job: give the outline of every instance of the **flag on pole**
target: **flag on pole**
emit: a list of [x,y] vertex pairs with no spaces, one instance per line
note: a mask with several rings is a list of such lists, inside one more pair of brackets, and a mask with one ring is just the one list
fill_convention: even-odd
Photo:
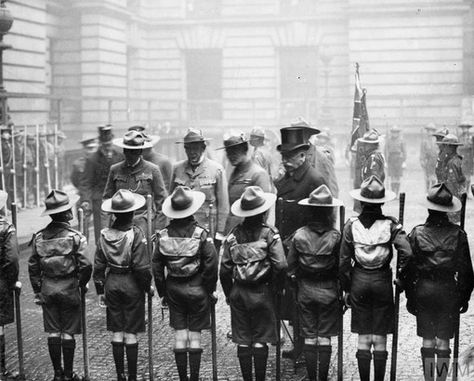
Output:
[[355,147],[354,145],[358,138],[362,137],[369,129],[369,122],[367,109],[366,102],[366,90],[361,87],[359,72],[359,64],[356,62],[355,83],[354,103],[353,116],[353,121],[351,135],[351,142],[350,146],[354,151]]

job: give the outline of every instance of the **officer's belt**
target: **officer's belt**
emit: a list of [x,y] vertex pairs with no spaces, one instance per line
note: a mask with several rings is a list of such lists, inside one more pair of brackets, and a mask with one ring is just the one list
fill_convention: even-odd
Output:
[[118,267],[109,266],[108,269],[109,273],[116,274],[126,274],[131,272],[131,268],[127,267],[122,267],[124,268]]

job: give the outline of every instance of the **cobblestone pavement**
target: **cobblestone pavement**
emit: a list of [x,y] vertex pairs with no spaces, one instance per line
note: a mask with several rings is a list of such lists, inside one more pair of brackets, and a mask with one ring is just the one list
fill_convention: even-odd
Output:
[[[21,253],[21,280],[24,286],[21,301],[25,356],[25,369],[28,380],[42,381],[51,379],[52,373],[46,342],[46,335],[43,331],[41,308],[33,304],[33,296],[27,273],[27,262],[30,251],[26,250]],[[105,310],[98,306],[93,286],[87,296],[87,307],[91,380],[112,380],[115,374],[110,342],[110,334],[105,329]],[[421,339],[416,336],[415,318],[406,312],[404,295],[402,297],[400,323],[397,380],[421,380],[421,363],[419,353]],[[172,380],[177,378],[172,350],[172,332],[168,325],[168,314],[165,310],[163,319],[159,301],[155,296],[153,304],[154,372],[155,380]],[[220,380],[240,380],[240,374],[235,345],[226,338],[226,334],[230,329],[230,314],[221,292],[216,308],[217,314],[218,373]],[[344,317],[344,380],[359,380],[355,356],[357,336],[350,333],[350,309]],[[427,213],[415,203],[423,197],[407,194],[406,227],[408,232],[415,224],[422,223]],[[474,332],[474,306],[470,311],[462,316],[461,327],[461,352],[473,344]],[[15,325],[6,326],[7,354],[7,367],[11,370],[17,370]],[[139,336],[139,380],[148,380],[148,354],[146,333]],[[203,335],[204,350],[201,376],[203,380],[212,380],[210,335],[207,330]],[[305,380],[305,370],[301,365],[294,375],[292,361],[282,360],[282,380]],[[82,339],[77,336],[75,371],[82,376]],[[271,346],[267,379],[271,380],[275,379],[275,348]],[[330,380],[336,380],[336,351],[337,341],[334,337],[334,348],[330,374]],[[460,370],[466,374],[460,376],[460,380],[474,380],[474,368],[472,364],[468,375],[466,367]],[[398,215],[397,203],[395,202],[384,207],[386,214]],[[471,221],[474,216],[473,208],[474,202],[469,199],[467,221]],[[466,224],[472,247],[474,235],[474,224]],[[406,190],[414,189],[418,181],[414,178],[404,185]],[[341,183],[341,195],[347,191],[349,185]],[[344,196],[347,205],[351,205],[349,197]],[[290,347],[287,341],[283,349]],[[390,366],[387,365],[387,380]],[[23,222],[21,213],[18,221]],[[352,215],[349,210],[345,217]],[[340,175],[340,179],[348,178]],[[391,345],[389,341],[389,357]]]

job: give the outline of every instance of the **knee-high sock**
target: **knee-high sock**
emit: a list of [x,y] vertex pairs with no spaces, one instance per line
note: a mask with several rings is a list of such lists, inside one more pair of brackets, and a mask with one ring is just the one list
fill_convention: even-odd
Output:
[[176,364],[180,381],[187,381],[187,371],[188,353],[187,355],[188,349],[186,348],[175,348],[174,351]]
[[385,376],[386,366],[387,361],[388,353],[387,351],[378,351],[374,350],[373,352],[374,368],[374,381],[383,381]]
[[127,360],[128,374],[129,380],[134,380],[136,379],[137,369],[138,347],[138,343],[133,343],[135,344],[125,344],[126,354]]
[[5,350],[5,337],[4,335],[0,335],[0,374],[1,374],[5,373],[6,369]]
[[56,373],[57,372],[62,371],[61,362],[61,338],[59,337],[49,337],[48,340],[48,347],[51,360],[53,367]]
[[423,371],[425,381],[434,381],[435,379],[434,374],[435,376],[435,350],[434,348],[430,348],[422,347],[421,350],[422,361]]
[[362,381],[369,381],[370,379],[370,366],[372,355],[370,351],[371,350],[360,350],[360,349],[356,352],[356,356],[358,364],[360,379]]
[[242,377],[244,381],[252,381],[252,348],[250,347],[238,346],[237,351],[237,353],[239,361],[242,374]]
[[451,351],[450,349],[444,350],[436,349],[437,360],[436,365],[436,373],[437,377],[436,380],[439,381],[445,381],[448,375],[450,358]]
[[316,371],[317,365],[316,367],[317,359],[317,345],[315,344],[304,344],[303,351],[305,359],[306,366],[308,377],[310,381],[315,381],[316,379]]
[[253,353],[255,373],[255,381],[264,381],[265,379],[267,366],[268,352],[268,346],[264,345],[263,347],[253,347]]
[[318,347],[319,359],[319,380],[322,381],[327,381],[330,362],[332,349],[331,345],[319,345]]
[[113,341],[111,342],[112,346],[113,356],[115,364],[116,370],[117,375],[119,376],[124,374],[125,373],[124,368],[124,343],[122,342],[117,342]]
[[63,339],[62,342],[63,361],[64,367],[64,376],[67,377],[72,378],[73,370],[74,356],[76,343],[75,339]]
[[190,377],[190,381],[198,381],[199,379],[200,368],[201,360],[201,356],[203,351],[202,348],[189,348],[189,359]]

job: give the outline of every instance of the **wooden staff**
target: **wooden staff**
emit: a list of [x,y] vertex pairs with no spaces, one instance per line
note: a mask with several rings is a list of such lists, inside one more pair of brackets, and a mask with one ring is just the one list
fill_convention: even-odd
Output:
[[38,208],[40,205],[40,177],[39,168],[40,164],[39,151],[39,125],[36,125],[36,140],[35,144],[36,152],[36,165],[34,171],[35,169],[36,181],[36,202]]
[[[457,308],[454,324],[454,333],[453,356],[453,368],[452,381],[458,381],[458,369],[459,347],[460,325],[460,320],[459,305]],[[460,226],[462,230],[464,230],[465,224],[466,203],[467,199],[467,193],[463,193],[461,197],[461,201],[462,205],[460,219]],[[457,272],[455,276],[457,281],[458,276]]]
[[[342,295],[341,294],[342,300],[341,307],[340,322],[339,327],[338,342],[337,365],[337,381],[343,381],[343,324],[345,308],[344,303]],[[340,224],[340,228],[341,238],[344,230],[345,218],[345,207],[340,205],[339,212]]]
[[49,162],[48,142],[47,137],[47,128],[45,124],[44,127],[44,166],[46,170],[46,177],[48,190],[48,194],[52,189],[51,184],[51,178]]
[[[149,376],[150,381],[154,381],[153,366],[153,325],[152,302],[153,290],[151,286],[147,296],[147,301],[148,323],[148,354]],[[146,197],[147,215],[147,242],[149,258],[151,259],[153,254],[153,249],[152,234],[153,230],[152,223],[152,213],[153,199],[151,195],[147,195]]]
[[5,178],[4,167],[3,148],[3,142],[0,136],[0,166],[1,180],[2,190],[7,191],[5,185]]
[[[212,367],[212,377],[213,381],[218,381],[217,356],[217,343],[216,320],[216,313],[215,308],[216,302],[213,297],[210,297],[211,321],[211,345]],[[210,235],[213,240],[215,239],[215,226],[213,218],[213,205],[212,202],[209,206],[209,227]]]
[[58,126],[56,123],[54,126],[54,180],[55,188],[59,190],[58,172],[59,168],[58,167]]
[[[398,348],[398,335],[399,317],[400,297],[401,291],[397,285],[395,285],[394,318],[394,330],[392,340],[391,366],[390,371],[390,381],[395,381],[396,379],[397,356]],[[399,224],[403,226],[404,217],[405,193],[400,193],[399,198]],[[399,266],[400,262],[399,253],[397,253],[396,268],[396,278],[399,279]]]
[[28,193],[27,192],[27,184],[28,184],[27,180],[28,176],[27,169],[28,169],[27,164],[27,138],[28,140],[27,131],[27,125],[25,125],[24,132],[24,141],[23,146],[24,150],[23,155],[23,207],[26,208],[27,204]]
[[16,166],[16,157],[15,150],[16,146],[15,141],[14,135],[15,137],[15,127],[12,123],[11,128],[12,129],[11,136],[12,153],[11,156],[12,160],[12,164],[10,173],[13,178],[13,202],[17,203],[17,189]]

